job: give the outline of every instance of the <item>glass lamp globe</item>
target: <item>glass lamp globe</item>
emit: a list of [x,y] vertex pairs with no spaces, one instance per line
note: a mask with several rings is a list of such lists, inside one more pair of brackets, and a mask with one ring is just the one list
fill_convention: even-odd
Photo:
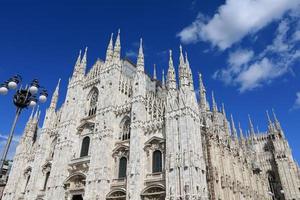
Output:
[[37,103],[35,101],[31,100],[29,104],[29,107],[35,107]]
[[0,94],[2,95],[6,95],[8,91],[9,90],[5,87],[4,86],[0,87]]
[[39,96],[39,100],[41,103],[45,103],[47,99],[47,97],[46,96],[42,94],[42,95]]
[[14,89],[13,90],[17,88],[17,83],[13,81],[10,81],[8,84],[8,88],[10,89]]
[[30,93],[34,95],[35,94],[38,92],[38,88],[34,85],[32,85],[29,89]]

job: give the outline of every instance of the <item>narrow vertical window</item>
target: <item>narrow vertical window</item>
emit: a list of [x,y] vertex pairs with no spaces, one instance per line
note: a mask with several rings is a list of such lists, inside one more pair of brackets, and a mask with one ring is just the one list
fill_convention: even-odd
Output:
[[30,173],[27,177],[26,183],[24,191],[26,192],[28,184],[30,180],[30,176],[31,178]]
[[119,165],[119,176],[117,176],[121,179],[126,177],[127,167],[127,159],[125,157],[121,157],[123,158],[120,158]]
[[50,172],[47,172],[46,175],[44,185],[43,190],[46,190],[47,185],[50,174]]
[[87,136],[85,137],[84,138],[82,142],[80,157],[88,156],[90,142],[90,138]]
[[162,172],[162,155],[161,151],[157,150],[153,152],[153,173],[160,172]]
[[97,89],[95,88],[94,87],[90,93],[89,98],[90,103],[89,101],[89,109],[88,116],[92,116],[96,114],[97,108],[98,96],[99,94]]
[[123,125],[122,136],[122,138],[123,142],[125,140],[129,140],[130,138],[130,121],[129,119],[125,121]]

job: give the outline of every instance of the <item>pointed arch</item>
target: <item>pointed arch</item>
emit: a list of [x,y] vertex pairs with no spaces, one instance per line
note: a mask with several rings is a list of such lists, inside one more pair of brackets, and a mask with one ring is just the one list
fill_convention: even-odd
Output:
[[96,113],[97,109],[97,105],[99,94],[99,90],[95,87],[93,87],[90,91],[88,95],[87,101],[88,103],[88,116],[94,116]]
[[131,130],[130,125],[131,127],[131,120],[129,116],[125,116],[121,121],[120,125],[121,131],[120,137],[119,139],[123,141],[131,139],[130,138]]

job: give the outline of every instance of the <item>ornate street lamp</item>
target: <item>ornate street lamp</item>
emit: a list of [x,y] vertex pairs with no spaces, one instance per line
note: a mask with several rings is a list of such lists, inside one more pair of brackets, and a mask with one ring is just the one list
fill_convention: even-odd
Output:
[[[16,75],[6,81],[2,84],[0,86],[0,95],[5,95],[7,94],[9,90],[17,90],[13,97],[13,102],[17,109],[16,110],[16,114],[10,132],[9,136],[2,155],[0,167],[0,173],[2,173],[2,169],[12,140],[16,124],[17,121],[21,112],[24,108],[33,107],[39,102],[43,103],[46,102],[48,94],[46,89],[40,86],[38,81],[39,80],[35,79],[31,82],[30,86],[27,86],[23,89],[21,85],[19,89],[18,90],[18,85],[22,80],[21,76],[20,75]],[[37,99],[37,95],[39,91],[39,96]]]

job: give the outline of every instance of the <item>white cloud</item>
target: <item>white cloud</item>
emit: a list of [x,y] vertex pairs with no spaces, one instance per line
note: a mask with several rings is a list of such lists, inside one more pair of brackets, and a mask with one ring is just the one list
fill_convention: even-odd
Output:
[[137,52],[133,51],[134,50],[130,50],[125,53],[126,57],[131,58],[136,58],[137,56]]
[[195,43],[199,41],[207,41],[222,50],[229,48],[233,44],[239,41],[248,34],[252,34],[258,31],[273,21],[280,19],[287,11],[296,7],[300,4],[299,0],[276,0],[276,2],[273,0],[226,0],[226,3],[218,8],[218,12],[209,20],[206,19],[200,14],[193,23],[182,30],[178,35],[183,43]]
[[297,61],[300,60],[300,50],[297,48],[300,42],[300,41],[294,39],[297,28],[292,28],[294,23],[299,20],[300,17],[290,17],[281,21],[278,26],[275,36],[271,44],[266,47],[260,54],[254,55],[253,50],[248,50],[238,49],[237,51],[229,53],[227,68],[218,70],[214,73],[213,77],[220,80],[226,84],[236,85],[239,87],[239,91],[242,92],[262,86],[271,82],[275,79],[285,74],[290,70],[292,65]]
[[294,105],[292,109],[300,109],[300,92],[297,92],[296,95],[296,99]]
[[[13,137],[12,141],[17,142],[19,142],[20,138],[20,135],[16,135],[16,133]],[[8,138],[8,136],[6,135],[4,135],[0,133],[0,140],[7,140]]]
[[[15,134],[11,143],[7,157],[9,159],[13,159],[14,153],[15,155],[16,148],[19,142],[21,136],[16,134],[16,136]],[[0,134],[0,148],[3,152],[4,148],[5,144],[6,144],[7,140],[8,137],[6,135]]]
[[300,41],[300,30],[298,31],[296,31],[293,36],[293,40],[296,41]]
[[239,67],[243,65],[248,63],[253,57],[254,56],[254,52],[252,50],[248,50],[242,49],[234,52],[229,55],[228,63],[234,67],[233,69],[236,73],[237,72],[239,71]]
[[235,82],[239,84],[240,86],[239,91],[243,92],[247,90],[251,90],[258,87],[262,86],[263,83],[267,83],[280,76],[287,72],[287,68],[283,66],[279,65],[276,65],[271,61],[267,58],[263,58],[263,59],[256,62],[250,65],[236,77]]

